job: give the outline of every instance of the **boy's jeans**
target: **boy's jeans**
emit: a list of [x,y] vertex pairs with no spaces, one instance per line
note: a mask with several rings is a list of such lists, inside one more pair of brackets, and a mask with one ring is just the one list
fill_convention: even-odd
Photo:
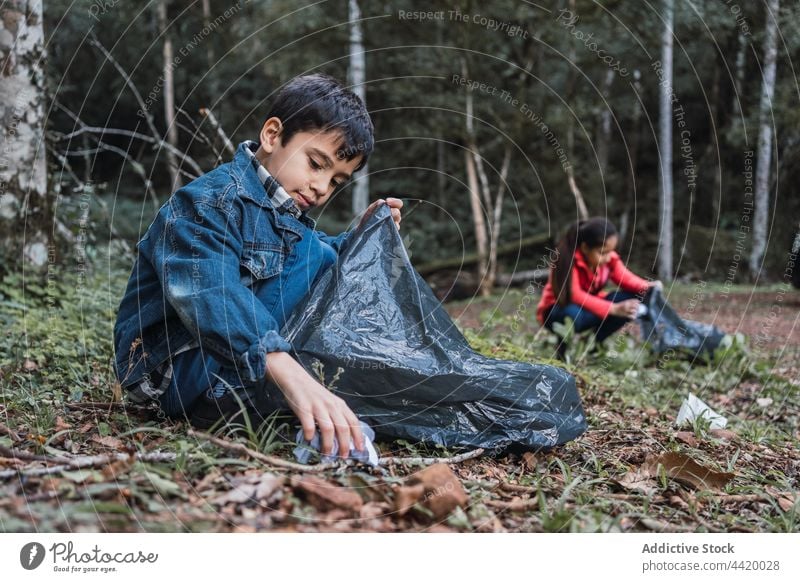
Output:
[[[598,343],[602,342],[608,337],[628,323],[631,319],[615,316],[609,316],[603,319],[576,304],[572,303],[563,307],[557,304],[551,308],[545,320],[545,327],[553,332],[552,323],[563,323],[567,317],[573,319],[575,332],[579,333],[589,329],[595,329],[595,336]],[[616,291],[608,294],[605,299],[614,303],[636,298],[636,294],[625,291]]]

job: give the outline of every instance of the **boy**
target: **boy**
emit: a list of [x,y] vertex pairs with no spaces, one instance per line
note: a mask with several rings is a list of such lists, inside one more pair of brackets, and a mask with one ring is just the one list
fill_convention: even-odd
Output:
[[[374,145],[373,125],[361,100],[332,77],[318,74],[294,78],[281,89],[260,132],[260,143],[243,142],[232,160],[177,190],[160,210],[138,246],[138,256],[120,306],[115,329],[116,371],[121,384],[136,402],[155,398],[168,417],[188,417],[194,426],[207,429],[221,418],[228,420],[240,410],[239,401],[258,414],[287,405],[299,417],[307,441],[320,429],[323,455],[331,452],[335,434],[343,457],[347,458],[351,439],[358,451],[363,450],[363,439],[356,416],[343,401],[315,380],[288,353],[292,348],[279,334],[281,327],[324,270],[332,265],[348,233],[333,237],[316,230],[306,211],[327,201],[335,189],[365,165]],[[399,229],[401,200],[386,199]],[[370,205],[365,217],[384,200]]]

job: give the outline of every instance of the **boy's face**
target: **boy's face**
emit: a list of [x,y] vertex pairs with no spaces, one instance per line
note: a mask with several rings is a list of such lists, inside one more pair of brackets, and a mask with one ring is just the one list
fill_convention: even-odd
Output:
[[260,147],[256,153],[258,160],[296,202],[302,212],[325,203],[338,185],[348,180],[360,162],[360,156],[349,161],[337,158],[337,150],[340,143],[338,131],[311,131],[295,133],[285,145],[281,143],[282,124],[276,116],[267,120],[260,133]]

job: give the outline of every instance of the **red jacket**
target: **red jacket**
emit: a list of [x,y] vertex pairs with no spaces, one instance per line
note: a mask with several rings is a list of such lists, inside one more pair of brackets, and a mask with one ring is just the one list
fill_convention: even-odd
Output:
[[[612,252],[609,262],[598,267],[596,272],[591,270],[579,249],[575,251],[571,280],[571,290],[570,303],[576,304],[603,319],[607,318],[613,303],[603,298],[608,294],[602,291],[609,279],[623,290],[635,293],[643,293],[648,287],[648,281],[637,276],[627,269],[616,252]],[[556,297],[553,290],[552,281],[553,272],[551,268],[550,275],[537,308],[537,320],[543,324],[549,309],[556,304]]]

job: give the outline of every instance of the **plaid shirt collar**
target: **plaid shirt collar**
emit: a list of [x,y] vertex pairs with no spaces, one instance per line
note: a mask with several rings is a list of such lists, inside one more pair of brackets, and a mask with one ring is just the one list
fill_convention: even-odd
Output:
[[315,225],[315,221],[309,217],[299,209],[294,200],[278,182],[258,160],[255,156],[255,152],[259,146],[258,142],[250,141],[246,141],[244,149],[250,159],[252,164],[272,203],[279,212],[291,214],[295,218],[310,225],[313,229]]

